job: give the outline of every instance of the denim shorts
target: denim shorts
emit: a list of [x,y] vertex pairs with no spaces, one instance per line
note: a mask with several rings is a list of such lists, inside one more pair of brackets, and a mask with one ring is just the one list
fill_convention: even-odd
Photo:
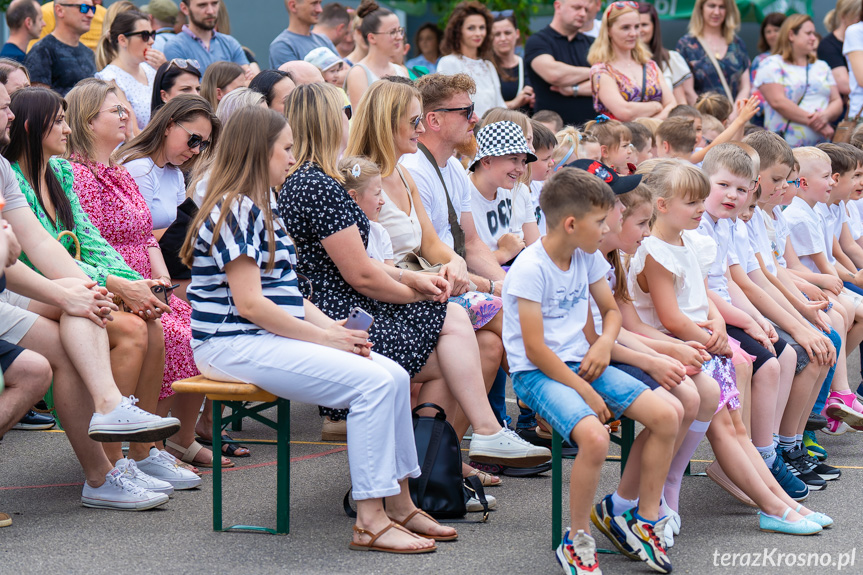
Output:
[[[515,372],[511,376],[515,393],[545,419],[563,438],[569,438],[573,428],[586,416],[597,416],[580,395],[572,388],[548,377],[540,370]],[[642,392],[648,391],[648,387],[640,381],[614,367],[608,367],[591,385],[604,401],[615,419],[619,419],[624,412]],[[567,362],[567,366],[575,373],[579,370],[580,362]]]

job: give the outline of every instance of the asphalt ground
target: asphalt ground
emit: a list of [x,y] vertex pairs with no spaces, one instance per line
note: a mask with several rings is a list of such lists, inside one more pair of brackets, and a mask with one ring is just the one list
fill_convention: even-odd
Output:
[[[458,542],[438,544],[438,551],[430,555],[406,556],[348,551],[352,522],[342,512],[342,498],[350,483],[345,445],[319,442],[320,424],[316,407],[297,403],[292,406],[291,531],[286,537],[257,533],[222,533],[212,531],[212,477],[206,473],[201,488],[176,493],[164,507],[140,513],[86,509],[79,504],[83,474],[62,432],[10,431],[0,443],[0,510],[13,516],[13,526],[0,529],[0,574],[134,574],[401,573],[541,574],[562,572],[551,548],[551,473],[531,478],[503,478],[503,485],[486,490],[498,499],[498,507],[486,524],[460,524]],[[863,433],[848,433],[835,437],[818,434],[830,454],[828,463],[842,468],[842,478],[810,497],[806,504],[835,518],[835,527],[813,537],[796,537],[760,532],[755,511],[741,504],[706,477],[684,477],[681,498],[683,529],[670,553],[675,573],[782,574],[863,573],[863,543],[861,489],[863,474]],[[235,459],[238,467],[224,473],[225,522],[275,526],[275,446],[253,445],[251,458]],[[601,554],[599,562],[605,574],[652,573],[647,566],[619,555]],[[616,488],[620,465],[611,459],[603,468],[599,496]],[[248,419],[242,432],[233,433],[238,438],[273,438],[275,433]],[[705,440],[692,460],[692,473],[701,472],[714,457]],[[612,547],[596,529],[592,532],[600,547]],[[571,460],[564,461],[564,486],[573,470]],[[860,373],[856,352],[849,373]],[[513,416],[517,410],[512,400],[507,404]],[[620,453],[612,444],[611,458]]]

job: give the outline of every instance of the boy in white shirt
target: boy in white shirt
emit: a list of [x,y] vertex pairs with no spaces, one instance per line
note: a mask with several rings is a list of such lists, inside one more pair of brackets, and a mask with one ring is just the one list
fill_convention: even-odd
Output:
[[[642,423],[652,432],[643,452],[640,505],[615,519],[617,526],[626,532],[628,541],[655,571],[671,573],[671,564],[656,533],[663,533],[668,517],[658,521],[660,495],[668,470],[678,423],[673,408],[648,390],[645,384],[609,365],[611,351],[621,325],[621,315],[605,283],[609,264],[597,251],[601,238],[608,230],[606,219],[615,199],[609,186],[595,176],[579,170],[566,169],[555,174],[546,182],[541,199],[542,209],[548,219],[548,234],[527,248],[511,267],[504,284],[503,297],[505,308],[503,334],[515,392],[542,415],[557,432],[580,446],[570,481],[571,526],[557,550],[557,558],[569,573],[598,573],[595,542],[589,534],[591,509],[609,441],[602,423],[623,414]],[[602,312],[603,334],[589,342],[583,330],[588,321],[590,295],[594,297]]]
[[533,144],[537,160],[531,167],[531,181],[529,185],[532,213],[535,217],[540,236],[545,235],[546,231],[546,223],[539,202],[541,190],[546,179],[553,173],[554,161],[554,152],[557,145],[555,134],[543,124],[535,120],[530,120],[533,132]]

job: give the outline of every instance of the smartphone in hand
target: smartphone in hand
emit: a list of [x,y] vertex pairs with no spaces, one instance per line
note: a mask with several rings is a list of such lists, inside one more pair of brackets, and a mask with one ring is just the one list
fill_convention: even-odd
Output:
[[373,316],[372,316],[360,308],[355,306],[351,311],[344,327],[347,329],[353,330],[368,331],[374,320]]

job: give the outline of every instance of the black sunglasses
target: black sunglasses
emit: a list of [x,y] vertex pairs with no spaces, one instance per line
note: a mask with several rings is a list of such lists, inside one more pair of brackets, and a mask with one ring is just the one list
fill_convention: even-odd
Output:
[[475,105],[473,102],[471,105],[466,107],[452,108],[441,108],[432,110],[435,112],[464,112],[466,115],[466,119],[470,120],[474,113]]
[[151,37],[154,41],[157,35],[157,32],[149,30],[143,30],[145,31],[131,32],[123,35],[129,38],[135,36],[140,36],[145,43],[150,41]]
[[343,110],[346,116],[349,121],[352,119],[352,106],[350,104],[343,106]]
[[187,142],[187,146],[191,149],[198,147],[199,149],[199,153],[203,153],[207,150],[211,143],[210,140],[204,140],[201,135],[192,133],[186,128],[178,121],[175,121],[175,124],[179,126],[188,133],[190,137]]
[[81,14],[87,14],[87,12],[91,12],[91,13],[95,14],[96,10],[96,6],[92,5],[72,3],[60,3],[60,6],[67,7],[77,7]]
[[501,11],[491,11],[491,14],[494,20],[513,17],[515,10],[509,9]]

